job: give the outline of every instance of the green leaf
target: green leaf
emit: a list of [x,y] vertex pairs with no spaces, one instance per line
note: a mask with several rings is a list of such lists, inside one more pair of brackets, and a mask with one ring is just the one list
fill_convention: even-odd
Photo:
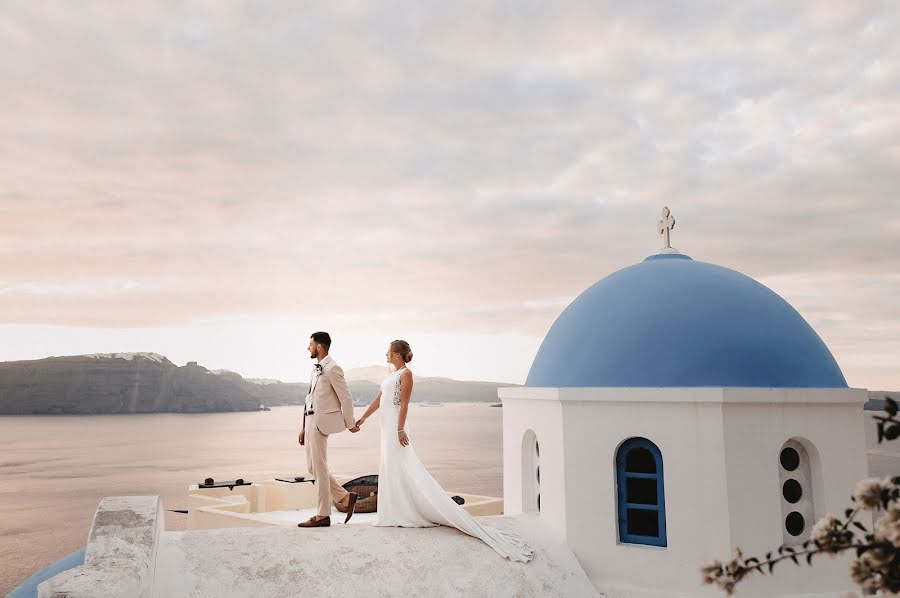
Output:
[[806,561],[808,565],[810,565],[814,554],[813,552],[809,552],[806,556]]
[[795,564],[799,565],[799,561],[796,555],[794,554],[793,553],[790,557],[793,561]]
[[885,429],[884,434],[884,438],[888,440],[894,440],[900,436],[900,424],[894,423]]
[[864,525],[858,521],[853,521],[853,525],[860,530],[865,533],[868,531]]
[[855,510],[851,508],[847,508],[844,512],[844,516],[849,519],[853,513],[854,511]]
[[893,416],[897,415],[898,411],[898,403],[891,398],[886,396],[884,404],[884,411],[890,415]]

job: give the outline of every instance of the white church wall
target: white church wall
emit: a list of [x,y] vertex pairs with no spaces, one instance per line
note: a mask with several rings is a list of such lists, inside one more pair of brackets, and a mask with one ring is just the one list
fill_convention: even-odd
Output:
[[[564,538],[566,530],[564,463],[562,436],[562,414],[560,404],[554,400],[510,399],[504,394],[505,388],[501,388],[500,396],[503,403],[504,514],[511,515],[531,511],[532,507],[523,496],[523,488],[529,487],[540,492],[541,498],[540,517]],[[526,436],[533,434],[540,446],[540,489],[523,482],[523,470],[528,469],[526,475],[533,475],[533,470],[529,463],[523,463],[523,452],[531,448],[522,446]]]
[[[653,587],[671,592],[708,593],[709,588],[701,588],[697,571],[709,551],[728,551],[727,512],[721,430],[721,407],[714,403],[663,403],[652,401],[661,392],[657,389],[641,389],[642,400],[637,400],[632,389],[624,389],[629,400],[565,402],[563,408],[566,440],[569,543],[590,577],[601,590],[619,587]],[[619,536],[616,467],[615,462],[617,451],[623,442],[636,437],[646,438],[657,446],[662,456],[665,503],[666,547],[625,543]]]
[[[807,530],[821,517],[829,512],[840,514],[850,503],[850,497],[857,481],[867,474],[862,408],[867,392],[854,389],[725,389],[723,413],[727,479],[733,545],[741,547],[745,555],[760,555],[781,545],[785,537],[779,454],[786,442],[793,439],[800,442],[809,454],[812,483],[814,518],[804,523]],[[847,559],[832,559],[825,557],[813,562],[813,571],[799,569],[790,563],[780,566],[777,577],[759,577],[749,580],[743,593],[762,596],[792,593],[849,590],[853,588],[848,576]]]
[[[500,396],[504,398],[504,426],[505,476],[521,467],[507,461],[516,450],[523,430],[547,423],[547,404],[561,406],[560,439],[565,438],[564,516],[566,538],[590,578],[601,590],[616,587],[658,587],[670,592],[715,593],[699,585],[698,568],[707,552],[729,553],[727,498],[725,488],[720,389],[571,389],[504,388]],[[668,547],[628,544],[619,541],[615,464],[616,450],[627,438],[642,437],[654,442],[662,453],[665,491]],[[551,492],[549,479],[544,477],[545,441],[541,442],[542,496]],[[556,517],[555,506],[542,501],[541,518]],[[504,486],[507,493],[518,487],[521,480],[508,478]]]
[[[505,492],[521,495],[521,450],[523,433],[529,429],[553,441],[541,440],[542,496],[556,497],[543,505],[541,516],[562,523],[567,541],[597,589],[615,594],[643,595],[639,589],[671,595],[716,595],[716,589],[700,585],[698,569],[706,560],[727,558],[738,545],[748,554],[764,553],[782,544],[778,454],[787,439],[799,439],[808,449],[816,516],[843,510],[856,481],[866,475],[866,458],[861,409],[866,391],[845,390],[681,388],[510,388],[500,391],[504,402]],[[645,437],[659,448],[663,460],[667,547],[635,545],[619,541],[615,461],[617,447],[631,437]],[[777,577],[748,581],[742,595],[765,596],[839,592],[850,588],[846,560],[823,559],[813,565],[815,573],[788,564],[781,566]],[[557,441],[564,446],[564,453],[543,459]],[[562,482],[564,490],[555,494],[551,487]],[[562,473],[555,470],[561,462],[566,467]]]

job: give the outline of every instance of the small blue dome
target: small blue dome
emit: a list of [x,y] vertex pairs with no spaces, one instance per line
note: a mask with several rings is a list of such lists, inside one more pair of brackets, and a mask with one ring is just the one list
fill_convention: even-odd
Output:
[[574,300],[555,321],[537,353],[525,384],[530,387],[780,387],[845,388],[848,384],[827,346],[800,314],[776,293],[749,277],[726,268],[694,260],[683,254],[659,254],[616,272],[594,284]]

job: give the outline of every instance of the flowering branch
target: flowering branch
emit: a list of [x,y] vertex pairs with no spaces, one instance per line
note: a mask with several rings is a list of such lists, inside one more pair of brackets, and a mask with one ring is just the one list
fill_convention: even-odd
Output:
[[744,559],[740,549],[736,549],[735,557],[727,563],[715,561],[701,567],[704,584],[714,584],[724,590],[728,595],[732,595],[736,585],[748,575],[755,572],[762,574],[772,573],[776,564],[788,559],[799,565],[801,556],[810,565],[814,555],[821,553],[836,554],[852,548],[865,552],[871,548],[870,544],[857,539],[850,527],[851,523],[865,531],[865,527],[855,519],[859,509],[848,509],[844,516],[848,517],[845,522],[832,515],[822,519],[813,530],[813,539],[803,542],[800,549],[789,546],[781,546],[774,553],[770,551],[762,559],[754,557]]

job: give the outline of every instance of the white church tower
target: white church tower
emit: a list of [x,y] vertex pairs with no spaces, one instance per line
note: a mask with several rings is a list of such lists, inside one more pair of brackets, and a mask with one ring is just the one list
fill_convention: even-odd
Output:
[[[828,512],[841,513],[867,468],[862,417],[867,391],[850,388],[827,346],[798,312],[772,290],[734,270],[694,260],[669,245],[674,219],[666,208],[658,225],[665,242],[662,251],[604,278],[578,296],[555,321],[539,349],[524,387],[503,388],[504,495],[506,515],[533,512],[563,536],[597,589],[610,597],[723,595],[715,588],[701,585],[699,566],[712,559],[729,558],[737,545],[749,556],[806,540],[815,521]],[[739,587],[739,596],[840,596],[852,589],[847,560],[824,557],[808,566],[780,565],[775,576],[754,576]]]

